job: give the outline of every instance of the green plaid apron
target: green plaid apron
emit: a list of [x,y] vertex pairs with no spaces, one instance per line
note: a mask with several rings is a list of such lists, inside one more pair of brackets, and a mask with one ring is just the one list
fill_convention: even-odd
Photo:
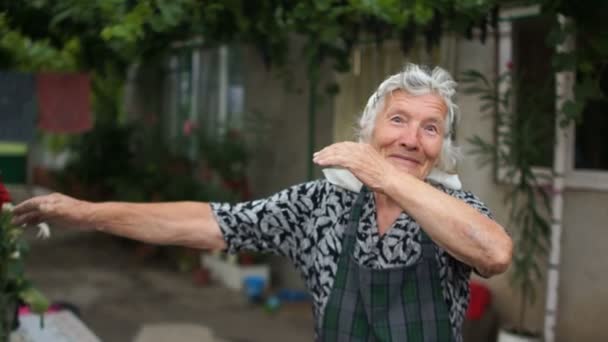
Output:
[[448,308],[443,296],[436,262],[434,245],[430,238],[421,230],[422,258],[415,265],[381,270],[370,269],[359,265],[354,261],[352,256],[356,239],[356,234],[366,190],[362,190],[358,197],[350,215],[343,248],[338,263],[337,275],[324,312],[322,326],[318,334],[319,341],[453,341]]

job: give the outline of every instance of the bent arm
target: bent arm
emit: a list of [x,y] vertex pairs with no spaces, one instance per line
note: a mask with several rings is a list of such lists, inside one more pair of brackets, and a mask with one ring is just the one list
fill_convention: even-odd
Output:
[[463,201],[453,197],[419,180],[408,174],[395,170],[388,178],[384,192],[401,206],[408,214],[412,216],[431,238],[441,247],[457,259],[475,268],[480,275],[487,277],[504,272],[508,267],[511,261],[512,251],[512,241],[502,226],[493,220],[485,216]]
[[133,239],[155,244],[180,245],[197,248],[214,249],[224,249],[226,245],[219,227],[208,203],[188,202],[148,203],[105,202],[95,203],[79,200],[60,194],[53,194],[33,198],[22,203],[15,207],[13,222],[17,224],[36,224],[40,222],[47,222],[53,225],[86,229],[93,229]]
[[415,219],[418,223],[437,244],[458,260],[473,267],[484,277],[504,272],[511,262],[512,250],[512,241],[505,231],[499,224],[480,213],[468,204],[443,192],[403,171],[398,169],[384,158],[373,146],[364,143],[342,142],[327,146],[312,157],[316,164],[323,166],[341,166],[347,168],[360,180],[375,192],[383,193],[396,202],[399,207]]

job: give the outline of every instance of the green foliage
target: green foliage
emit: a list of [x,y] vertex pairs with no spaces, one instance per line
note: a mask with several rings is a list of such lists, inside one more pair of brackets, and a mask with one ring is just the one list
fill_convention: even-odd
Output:
[[[242,200],[248,198],[248,186],[245,172],[248,161],[248,153],[245,144],[236,131],[229,131],[227,135],[212,139],[198,136],[194,141],[200,141],[199,153],[193,157],[186,151],[170,151],[157,126],[147,126],[143,124],[123,124],[107,121],[96,124],[92,130],[80,136],[70,139],[67,148],[70,152],[71,157],[64,169],[55,175],[63,191],[75,196],[92,200],[121,200],[134,202],[191,200],[198,201],[229,201]],[[177,145],[186,147],[191,145],[189,140],[196,137],[181,136]]]
[[[250,1],[147,0],[61,1],[38,0],[0,5],[0,13],[4,13],[11,31],[23,33],[23,41],[28,39],[50,51],[63,51],[67,41],[68,57],[72,59],[71,67],[82,66],[95,69],[107,62],[121,65],[167,48],[174,41],[199,36],[209,45],[238,41],[255,45],[269,65],[273,63],[283,66],[292,34],[303,36],[308,42],[306,56],[318,55],[320,59],[331,58],[337,70],[346,70],[350,51],[354,44],[370,36],[379,43],[387,38],[399,38],[405,47],[410,46],[416,34],[424,34],[431,45],[436,44],[442,27],[463,33],[473,26],[478,26],[485,30],[486,19],[497,0],[424,0],[408,1],[386,0],[375,1],[363,0],[340,1],[336,0],[292,1],[271,0],[254,2]],[[7,55],[13,55],[20,49],[6,46]],[[50,61],[55,60],[50,54],[43,59]],[[78,45],[78,51],[72,51]]]
[[20,32],[16,30],[10,29],[5,13],[0,13],[0,64],[9,65],[14,69],[22,71],[47,70],[65,70],[74,69],[76,65],[76,57],[80,51],[80,42],[76,37],[65,41],[61,47],[56,47],[52,45],[49,39],[34,40]]
[[215,138],[202,137],[200,145],[201,156],[206,162],[209,167],[220,173],[225,180],[232,181],[238,181],[245,178],[246,167],[249,161],[249,154],[244,143],[244,139],[237,130],[229,130],[225,135]]
[[24,263],[24,258],[27,254],[28,250],[28,246],[22,237],[22,229],[11,224],[10,221],[12,216],[9,210],[0,208],[0,341],[7,341],[10,332],[14,324],[14,310],[19,301],[22,301],[30,306],[34,312],[42,313],[48,308],[49,304],[46,298],[34,288],[32,284],[25,276]]
[[[115,179],[121,177],[129,171],[132,154],[129,144],[129,138],[132,133],[132,128],[127,126],[123,127],[112,123],[103,122],[95,125],[94,129],[82,135],[73,138],[68,147],[73,153],[72,159],[66,166],[63,179],[64,184],[77,178],[86,188],[95,189],[94,197],[107,195]],[[71,175],[66,179],[67,175]]]
[[[604,99],[608,96],[606,92],[601,90],[600,84],[603,71],[608,67],[608,24],[605,19],[608,12],[608,2],[593,0],[576,1],[570,0],[563,0],[559,1],[542,1],[544,6],[543,11],[554,16],[562,15],[570,21],[561,24],[556,20],[547,41],[548,45],[556,48],[557,52],[552,61],[553,71],[570,71],[576,74],[576,80],[573,91],[574,99],[566,101],[560,109],[560,123],[563,128],[574,122],[580,122],[582,113],[587,103],[593,100]],[[566,43],[568,39],[574,39],[577,45],[569,52],[558,48],[561,44]]]
[[[305,42],[303,54],[311,67],[316,67],[326,60],[330,60],[337,71],[348,71],[350,53],[355,44],[372,40],[380,44],[387,39],[399,39],[405,53],[412,45],[416,36],[425,36],[429,49],[437,44],[444,31],[470,35],[473,27],[481,29],[481,39],[485,40],[488,25],[496,26],[497,6],[514,2],[495,0],[419,0],[409,1],[387,0],[316,0],[312,1],[280,0],[253,1],[145,0],[62,1],[37,0],[33,1],[0,4],[0,65],[30,70],[51,69],[63,70],[81,68],[100,71],[111,65],[122,75],[128,64],[164,51],[177,41],[200,37],[207,46],[235,42],[248,43],[256,47],[267,64],[288,67],[286,58],[293,35],[303,37]],[[602,0],[526,0],[517,3],[542,5],[542,12],[555,16],[561,14],[572,19],[574,24],[562,26],[556,22],[548,40],[552,47],[564,41],[569,34],[575,34],[585,48],[558,54],[554,60],[554,70],[578,70],[582,81],[576,88],[586,100],[600,96],[597,71],[605,67],[608,48],[608,35],[604,18],[608,5]],[[565,123],[576,119],[582,110],[580,105],[567,105],[563,111]]]

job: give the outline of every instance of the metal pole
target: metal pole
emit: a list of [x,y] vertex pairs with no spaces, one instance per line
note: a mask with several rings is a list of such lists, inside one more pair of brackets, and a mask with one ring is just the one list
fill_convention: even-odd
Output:
[[[550,255],[548,264],[547,279],[546,301],[544,323],[544,341],[549,342],[555,341],[555,327],[557,322],[560,266],[561,252],[561,235],[562,229],[564,177],[567,170],[566,152],[567,130],[561,127],[559,117],[559,112],[566,101],[573,98],[574,72],[568,71],[556,73],[556,110],[558,113],[555,124],[556,130],[556,142],[554,152],[552,198],[551,214],[552,218]],[[558,47],[558,52],[571,52],[574,47],[574,41],[572,36],[569,36],[563,44]],[[558,19],[562,26],[566,25],[569,22],[566,18],[560,15]]]

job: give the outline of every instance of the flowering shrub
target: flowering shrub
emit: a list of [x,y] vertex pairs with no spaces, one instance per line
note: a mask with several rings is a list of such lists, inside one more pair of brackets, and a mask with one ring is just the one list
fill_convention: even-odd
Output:
[[[28,249],[26,242],[22,238],[22,229],[16,226],[11,223],[12,213],[12,207],[10,195],[0,179],[0,341],[7,341],[10,331],[16,324],[16,317],[15,312],[20,302],[27,304],[34,312],[41,313],[45,311],[48,306],[48,302],[41,293],[34,288],[32,284],[25,276],[23,259]],[[41,231],[44,235],[48,234],[48,227],[44,227]]]

